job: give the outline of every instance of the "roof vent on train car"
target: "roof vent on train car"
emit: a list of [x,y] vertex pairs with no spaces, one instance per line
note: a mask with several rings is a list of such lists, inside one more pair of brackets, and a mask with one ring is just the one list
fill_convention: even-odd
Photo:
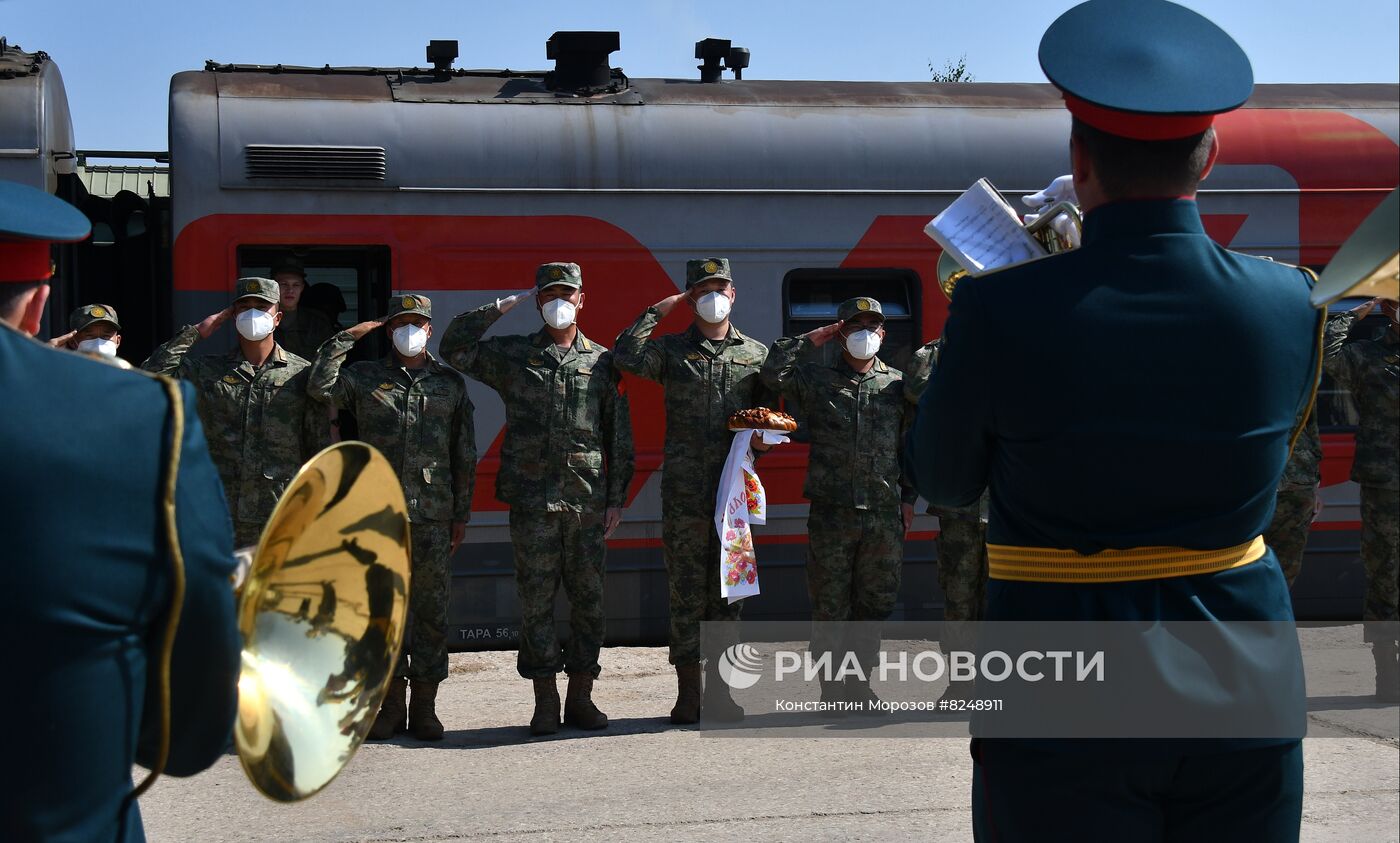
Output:
[[459,57],[459,42],[455,40],[430,40],[426,49],[426,60],[432,64],[437,75],[444,77],[451,73],[453,62]]
[[362,181],[385,181],[387,168],[385,149],[381,147],[314,146],[250,144],[245,146],[246,175],[250,179]]
[[555,60],[555,69],[544,76],[544,83],[547,89],[558,92],[592,93],[616,90],[617,86],[609,60],[610,54],[620,49],[620,33],[615,31],[563,31],[552,34],[546,44],[546,57]]
[[750,50],[740,47],[734,47],[729,39],[707,38],[695,43],[695,58],[702,60],[703,64],[697,67],[701,72],[701,83],[714,83],[720,81],[724,70],[733,71],[735,80],[742,80],[742,71],[750,65]]

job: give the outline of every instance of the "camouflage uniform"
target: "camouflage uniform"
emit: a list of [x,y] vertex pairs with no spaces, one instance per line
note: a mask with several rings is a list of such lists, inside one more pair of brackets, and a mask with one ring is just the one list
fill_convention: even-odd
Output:
[[[1397,455],[1397,430],[1400,426],[1400,339],[1393,324],[1368,337],[1345,343],[1336,353],[1324,356],[1324,366],[1340,386],[1349,390],[1358,409],[1359,419],[1351,479],[1361,486],[1362,533],[1361,554],[1368,581],[1363,621],[1400,621],[1397,546],[1400,542],[1400,459]],[[1335,322],[1336,330],[1344,336],[1354,320],[1353,314],[1340,314],[1329,319],[1329,334]],[[1368,624],[1366,640],[1375,640],[1372,627]]]
[[276,329],[276,340],[286,349],[307,359],[313,359],[321,345],[338,331],[330,317],[315,308],[299,307],[295,311],[284,311],[282,321]]
[[[677,665],[701,662],[700,622],[705,621],[733,621],[739,618],[742,601],[729,604],[719,593],[720,546],[713,521],[720,475],[734,437],[727,427],[729,415],[741,409],[772,405],[772,396],[762,383],[760,373],[767,348],[731,327],[725,339],[708,341],[693,325],[685,332],[650,338],[662,315],[651,306],[618,337],[614,348],[615,364],[620,370],[663,384],[667,419],[662,484],[662,537],[669,582],[670,612],[670,662]],[[687,262],[687,289],[713,276],[731,281],[728,260],[709,259]]]
[[[446,632],[450,585],[451,522],[469,520],[476,463],[472,405],[461,377],[432,357],[419,369],[405,369],[393,354],[382,360],[343,364],[356,339],[348,332],[340,332],[324,343],[310,372],[310,394],[318,400],[357,415],[360,438],[379,449],[397,470],[407,502],[411,528],[410,641],[400,659],[396,676],[424,682],[440,682],[448,676]],[[386,321],[408,312],[431,318],[431,303],[425,296],[404,296],[393,300]]]
[[[944,621],[953,624],[945,630],[944,649],[969,649],[972,643],[971,629],[961,623],[982,620],[985,608],[988,567],[986,544],[988,496],[985,490],[978,504],[964,507],[929,507],[928,512],[939,518],[939,532],[936,539],[939,584],[945,595]],[[904,396],[915,407],[937,367],[943,341],[940,337],[926,344],[915,352],[904,374]]]
[[[903,433],[913,410],[905,406],[901,375],[876,357],[866,373],[856,372],[841,354],[831,363],[812,361],[813,342],[805,337],[781,337],[771,348],[761,373],[766,384],[799,407],[809,435],[810,451],[804,494],[809,500],[807,575],[814,625],[811,646],[815,655],[852,652],[867,671],[873,668],[880,641],[877,623],[862,623],[846,631],[829,622],[881,622],[888,617],[898,599],[905,532],[901,503],[912,504],[918,495],[900,474]],[[861,296],[841,304],[837,316],[842,323],[864,312],[883,315],[878,301]]]
[[[277,345],[262,366],[255,368],[237,347],[222,355],[193,356],[187,353],[200,338],[196,326],[187,326],[155,351],[141,366],[147,371],[179,377],[195,385],[199,414],[205,426],[210,454],[221,476],[234,527],[235,546],[255,545],[283,490],[303,464],[331,442],[326,412],[307,396],[309,363]],[[269,279],[239,279],[240,298],[250,297],[276,303],[279,296],[277,285]]]
[[[1317,491],[1321,477],[1322,445],[1315,412],[1310,412],[1295,441],[1278,488],[1274,515],[1264,535],[1265,542],[1274,550],[1290,589],[1300,572],[1317,505]],[[1352,321],[1350,317],[1329,319],[1325,326],[1324,357],[1331,357],[1339,353]]]
[[[510,507],[510,523],[522,622],[517,671],[526,679],[553,678],[559,671],[597,676],[605,626],[603,591],[605,572],[604,514],[608,508],[624,508],[634,463],[630,413],[610,351],[577,332],[571,348],[560,350],[544,329],[530,335],[481,338],[502,314],[497,302],[455,317],[443,338],[440,350],[448,364],[498,391],[505,404],[507,418],[496,496]],[[545,264],[537,275],[536,289],[558,284],[582,286],[577,264]],[[554,621],[554,603],[561,579],[570,604],[570,636],[562,653]]]

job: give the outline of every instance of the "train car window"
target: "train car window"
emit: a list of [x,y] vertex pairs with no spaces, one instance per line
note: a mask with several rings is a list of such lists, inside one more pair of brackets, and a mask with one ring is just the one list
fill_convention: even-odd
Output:
[[[907,269],[793,269],[785,275],[782,286],[783,306],[782,332],[786,336],[798,335],[834,323],[840,303],[854,297],[865,296],[879,300],[885,317],[886,336],[877,355],[886,364],[902,371],[910,359],[921,332],[919,292],[921,288],[918,272]],[[834,364],[840,354],[840,343],[831,342],[813,352],[815,359],[825,364]],[[792,438],[806,442],[806,425],[799,408],[785,402],[787,411],[795,417],[800,426]]]
[[[797,335],[834,322],[839,304],[858,295],[879,299],[886,318],[886,336],[878,356],[888,365],[902,370],[908,362],[921,336],[920,279],[918,273],[910,269],[793,269],[785,275],[783,283],[783,334],[789,336]],[[840,346],[830,344],[819,350],[824,360],[834,361]]]
[[[317,307],[327,313],[339,327],[345,328],[364,320],[381,317],[386,311],[391,288],[390,267],[390,249],[386,246],[319,246],[311,244],[291,244],[276,246],[243,246],[238,249],[239,275],[270,276],[273,267],[292,257],[305,268],[308,284],[301,306]],[[388,344],[381,332],[376,332],[357,344],[350,356],[350,360],[373,359],[388,353]]]

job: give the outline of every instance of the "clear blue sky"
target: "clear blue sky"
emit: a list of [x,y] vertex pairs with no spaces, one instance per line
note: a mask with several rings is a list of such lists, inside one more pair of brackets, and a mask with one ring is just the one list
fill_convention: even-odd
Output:
[[[574,29],[620,30],[622,48],[613,61],[633,76],[690,77],[696,75],[693,42],[708,36],[727,38],[753,51],[748,78],[875,80],[927,80],[929,65],[963,56],[978,81],[1044,81],[1035,58],[1040,33],[1075,0],[852,0],[793,2],[772,0],[541,2],[310,0],[136,0],[122,4],[89,0],[0,0],[0,34],[29,50],[45,50],[58,62],[67,83],[80,148],[165,149],[168,82],[174,72],[202,68],[204,60],[266,64],[411,66],[424,64],[424,47],[431,38],[460,40],[459,67],[540,69],[548,67],[543,44],[552,31]],[[1400,76],[1400,3],[1394,0],[1185,0],[1185,4],[1216,20],[1246,48],[1260,82],[1396,82]]]

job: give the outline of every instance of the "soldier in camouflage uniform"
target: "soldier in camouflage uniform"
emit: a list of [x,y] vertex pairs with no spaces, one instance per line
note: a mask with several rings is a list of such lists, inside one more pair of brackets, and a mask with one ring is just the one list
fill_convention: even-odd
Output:
[[[431,333],[431,301],[425,296],[406,295],[392,299],[385,321],[366,321],[338,333],[322,345],[310,374],[310,394],[319,401],[356,414],[360,438],[379,449],[400,474],[411,526],[410,637],[369,737],[382,740],[406,729],[420,740],[440,740],[445,732],[434,710],[438,684],[448,676],[447,630],[451,555],[462,542],[470,515],[476,462],[473,411],[462,377],[436,360],[425,348]],[[355,342],[384,325],[394,346],[385,359],[343,365]],[[405,694],[411,684],[411,702],[405,704]]]
[[[814,623],[812,649],[815,656],[832,656],[834,671],[853,652],[865,677],[848,677],[843,688],[834,680],[822,680],[822,700],[859,702],[864,713],[878,713],[878,699],[868,685],[879,646],[878,624],[892,612],[900,584],[904,538],[912,519],[917,491],[900,475],[903,433],[913,410],[904,400],[901,374],[875,356],[884,335],[882,307],[876,298],[856,297],[839,305],[836,323],[797,337],[781,337],[770,349],[761,374],[766,384],[799,407],[811,438],[805,494],[809,501],[807,576]],[[840,335],[845,347],[833,364],[809,360],[810,352]],[[843,636],[832,627],[845,621],[859,622],[853,632]]]
[[132,369],[130,364],[116,355],[121,342],[121,328],[116,310],[109,305],[91,304],[76,308],[69,316],[69,332],[49,340],[51,346],[80,352],[123,368]]
[[[536,270],[535,287],[454,318],[442,341],[441,352],[450,365],[496,390],[504,401],[507,419],[496,497],[508,505],[522,623],[518,659],[519,675],[534,682],[535,708],[529,728],[536,735],[556,733],[561,719],[556,677],[561,670],[569,676],[562,721],[581,729],[604,729],[609,720],[591,701],[592,684],[600,672],[599,656],[605,630],[604,585],[605,540],[619,524],[634,466],[630,414],[610,351],[583,336],[575,321],[585,302],[580,268],[574,263],[546,263]],[[546,323],[536,334],[482,338],[506,311],[532,298]],[[554,606],[561,579],[570,604],[570,637],[562,651],[554,623]]]
[[1397,548],[1400,543],[1400,459],[1397,455],[1397,435],[1400,424],[1400,330],[1397,326],[1397,304],[1393,301],[1376,299],[1328,321],[1344,336],[1354,321],[1364,318],[1378,303],[1390,322],[1372,335],[1345,343],[1336,353],[1324,357],[1324,366],[1341,387],[1349,389],[1358,410],[1359,420],[1351,479],[1361,486],[1362,533],[1361,555],[1368,582],[1363,618],[1367,622],[1366,639],[1373,643],[1378,698],[1392,703],[1400,699],[1400,666],[1397,662],[1396,622],[1400,620]]
[[[199,413],[205,426],[210,453],[220,473],[233,522],[236,547],[255,545],[280,495],[302,465],[329,443],[329,428],[324,410],[306,395],[310,363],[278,346],[272,332],[280,319],[278,286],[266,278],[240,278],[236,283],[236,299],[230,307],[180,331],[154,352],[141,366],[148,371],[181,377],[195,385]],[[198,356],[187,353],[196,342],[209,336],[232,317],[239,335],[238,346],[225,354]]]
[[314,358],[321,344],[337,332],[330,316],[314,308],[302,306],[302,299],[307,287],[305,269],[298,261],[287,259],[275,266],[272,271],[273,278],[277,283],[281,292],[280,305],[282,319],[276,330],[277,341],[291,352],[309,360]]
[[[673,295],[646,309],[633,324],[619,335],[614,348],[615,364],[622,370],[663,384],[667,419],[662,486],[662,540],[668,575],[670,606],[670,660],[677,670],[678,700],[670,715],[673,723],[698,723],[702,705],[711,719],[732,720],[744,716],[717,672],[717,654],[711,654],[702,678],[701,621],[738,621],[741,602],[730,604],[720,596],[720,547],[714,519],[719,479],[734,436],[727,428],[728,417],[737,410],[772,405],[772,397],[759,377],[767,349],[732,326],[728,317],[736,294],[727,259],[707,258],[687,262],[685,292]],[[694,324],[685,332],[651,338],[658,323],[683,299],[694,310]],[[753,447],[757,453],[769,449],[755,433]]]
[[1290,589],[1300,573],[1307,541],[1316,510],[1322,448],[1315,413],[1310,412],[1305,424],[1299,432],[1277,490],[1275,511],[1271,522],[1264,534],[1264,540],[1274,551]]
[[[986,601],[988,562],[986,546],[988,495],[985,489],[979,502],[965,507],[929,507],[928,512],[939,519],[939,532],[935,539],[939,582],[945,596],[943,639],[940,643],[945,651],[971,650],[976,642],[972,624],[983,619]],[[904,392],[906,400],[915,407],[937,368],[943,342],[941,337],[926,344],[915,352],[904,374]],[[944,698],[951,700],[967,698],[973,690],[972,682],[951,682]]]

